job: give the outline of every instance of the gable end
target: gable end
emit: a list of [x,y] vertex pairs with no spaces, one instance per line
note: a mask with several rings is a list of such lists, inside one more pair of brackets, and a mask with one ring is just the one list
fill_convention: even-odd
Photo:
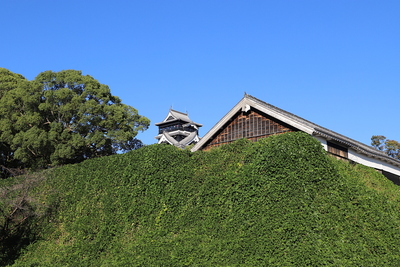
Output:
[[249,108],[240,110],[222,127],[203,145],[203,150],[207,150],[213,147],[217,147],[221,145],[229,143],[242,138],[246,138],[252,141],[256,141],[274,134],[286,133],[299,130],[262,112],[252,107]]

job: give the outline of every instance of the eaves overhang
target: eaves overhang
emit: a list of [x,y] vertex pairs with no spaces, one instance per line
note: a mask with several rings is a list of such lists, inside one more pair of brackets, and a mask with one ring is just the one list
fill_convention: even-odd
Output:
[[313,136],[318,136],[322,137],[330,142],[332,140],[345,146],[352,149],[358,153],[366,155],[367,157],[374,158],[387,162],[395,166],[400,167],[400,161],[393,158],[389,156],[383,152],[357,141],[337,133],[324,128],[320,128],[316,127],[313,132]]
[[[168,132],[164,131],[164,132],[160,134],[155,137],[157,139],[161,138],[162,135],[166,133],[168,133],[169,136],[174,136],[179,135],[188,136],[192,133],[190,132],[178,130],[175,131]],[[195,133],[197,134],[196,131]]]
[[164,132],[164,133],[157,136],[156,138],[159,139],[159,143],[166,142],[177,147],[183,148],[192,143],[193,142],[198,142],[200,139],[197,134],[196,132],[192,132],[186,136],[183,140],[179,141],[175,140],[172,135],[171,136],[168,132]]
[[289,125],[299,130],[314,136],[320,136],[327,140],[333,140],[342,144],[354,150],[359,153],[370,157],[379,159],[389,163],[400,168],[400,161],[395,159],[380,151],[374,148],[352,139],[342,135],[304,119],[298,116],[269,104],[250,95],[246,94],[228,113],[209,130],[191,150],[192,152],[202,149],[207,143],[211,139],[235,116],[239,111],[246,112],[252,109],[260,111]]
[[245,93],[245,96],[216,124],[211,128],[191,150],[193,152],[203,148],[206,143],[217,134],[219,130],[223,127],[239,112],[246,112],[250,110],[250,109],[254,109],[266,114],[267,115],[275,118],[297,129],[305,132],[312,135],[313,130],[312,126],[305,122],[298,119],[293,119],[293,117],[300,118],[296,116],[280,109],[255,98]]
[[161,143],[165,141],[172,145],[177,146],[179,145],[178,141],[177,141],[166,132],[164,132],[161,136],[159,140],[159,143]]
[[172,109],[170,109],[168,114],[162,122],[156,123],[154,124],[157,126],[177,122],[190,123],[195,125],[198,127],[202,127],[202,125],[198,123],[193,122],[189,117],[187,113],[180,112]]

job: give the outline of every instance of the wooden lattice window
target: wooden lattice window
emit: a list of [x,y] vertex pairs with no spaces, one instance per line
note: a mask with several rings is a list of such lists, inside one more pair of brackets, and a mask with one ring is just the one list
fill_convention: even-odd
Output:
[[240,112],[229,121],[221,131],[214,137],[210,141],[206,146],[207,148],[218,146],[225,143],[229,143],[238,139],[243,138],[247,138],[253,141],[257,141],[258,139],[266,137],[273,134],[277,134],[291,131],[295,131],[295,129],[266,115],[259,113],[254,110],[250,110],[249,112]]

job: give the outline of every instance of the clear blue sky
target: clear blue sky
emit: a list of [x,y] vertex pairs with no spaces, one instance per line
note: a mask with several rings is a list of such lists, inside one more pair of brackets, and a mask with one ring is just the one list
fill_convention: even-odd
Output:
[[137,137],[147,144],[154,143],[157,130],[153,123],[163,121],[170,107],[183,112],[188,111],[191,119],[204,125],[200,133],[201,137],[243,97],[244,92],[334,131],[367,144],[372,135],[381,135],[400,141],[399,111],[400,91],[400,1],[336,0],[294,1],[232,1],[182,1],[167,0],[153,1],[115,1],[89,0],[81,1],[29,0],[5,1],[0,4],[1,24],[0,65],[31,80],[42,71],[73,69],[79,70],[110,86],[112,92],[151,120],[152,126]]

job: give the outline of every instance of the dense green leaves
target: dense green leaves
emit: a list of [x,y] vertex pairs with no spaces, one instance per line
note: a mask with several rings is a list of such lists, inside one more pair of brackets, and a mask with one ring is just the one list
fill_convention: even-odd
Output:
[[124,154],[90,160],[78,164],[50,170],[42,195],[48,205],[59,204],[58,211],[46,227],[43,238],[31,245],[14,266],[261,266],[398,266],[400,262],[400,208],[398,188],[376,171],[366,167],[346,163],[327,156],[318,141],[303,133],[288,133],[270,137],[255,143],[244,140],[206,152],[199,151],[194,153],[167,145],[152,145]]
[[128,151],[141,146],[141,142],[135,138],[139,131],[146,130],[149,125],[149,120],[138,114],[137,110],[130,106],[123,104],[119,98],[112,95],[108,86],[101,84],[89,75],[84,76],[80,71],[70,70],[58,72],[47,71],[39,74],[34,81],[28,81],[21,76],[10,72],[4,69],[0,69],[0,145],[4,147],[6,152],[3,152],[1,165],[15,167],[15,161],[27,167],[43,167],[80,162],[86,159],[113,154],[119,151]]
[[381,151],[385,152],[387,155],[396,159],[400,159],[400,145],[399,141],[386,139],[386,137],[381,135],[376,135],[371,137],[371,145]]

